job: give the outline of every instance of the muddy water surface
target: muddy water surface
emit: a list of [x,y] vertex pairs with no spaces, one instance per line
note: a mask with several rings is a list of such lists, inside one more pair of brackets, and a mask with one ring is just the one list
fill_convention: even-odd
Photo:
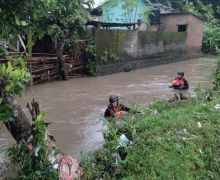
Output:
[[[215,66],[215,57],[205,57],[203,58],[193,59],[185,61],[148,68],[138,70],[127,73],[120,73],[101,77],[72,79],[65,82],[59,81],[35,86],[29,89],[23,94],[22,98],[18,98],[19,103],[25,108],[26,103],[31,101],[33,97],[40,102],[41,110],[46,112],[46,121],[53,122],[49,127],[50,132],[54,135],[58,145],[61,149],[63,151],[79,158],[81,152],[84,153],[98,148],[102,145],[103,141],[102,133],[103,129],[103,122],[102,120],[104,111],[108,103],[108,98],[112,93],[116,93],[120,96],[123,103],[128,105],[129,100],[133,101],[134,100],[144,106],[149,102],[155,99],[163,99],[172,96],[174,91],[168,88],[177,71],[181,70],[185,71],[185,78],[189,81],[190,89],[184,93],[190,93],[192,97],[194,93],[193,89],[199,82],[202,86],[211,85],[211,79],[210,75],[214,72]],[[14,143],[14,142],[7,130],[3,126],[0,131],[0,148],[6,147]]]

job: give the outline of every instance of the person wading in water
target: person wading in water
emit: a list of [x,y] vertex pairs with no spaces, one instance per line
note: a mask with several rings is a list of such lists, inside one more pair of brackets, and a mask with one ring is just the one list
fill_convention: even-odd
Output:
[[172,86],[171,84],[170,88],[178,89],[176,90],[181,90],[188,89],[189,87],[188,81],[184,78],[184,72],[178,72],[177,74],[177,78],[176,76],[175,80],[172,81]]
[[105,117],[110,117],[114,118],[115,117],[119,118],[123,116],[124,112],[123,114],[123,110],[125,112],[129,112],[130,110],[131,109],[119,103],[119,97],[116,95],[114,94],[110,96],[109,99],[110,104],[108,106],[104,114]]

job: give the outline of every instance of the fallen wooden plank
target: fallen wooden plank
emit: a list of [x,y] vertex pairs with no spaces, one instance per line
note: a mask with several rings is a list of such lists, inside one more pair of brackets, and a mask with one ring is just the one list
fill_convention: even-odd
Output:
[[86,67],[86,65],[83,65],[81,66],[69,69],[69,72],[73,72],[72,71],[81,69]]

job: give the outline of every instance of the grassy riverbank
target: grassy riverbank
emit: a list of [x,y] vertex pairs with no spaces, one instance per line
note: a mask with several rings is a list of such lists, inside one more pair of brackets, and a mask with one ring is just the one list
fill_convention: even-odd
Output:
[[[106,141],[103,148],[93,153],[88,159],[81,162],[85,174],[84,175],[86,179],[177,179],[220,179],[220,105],[215,108],[218,103],[220,104],[220,57],[218,53],[218,62],[216,67],[216,71],[213,75],[213,88],[208,90],[197,89],[197,98],[180,101],[170,102],[165,100],[151,104],[147,109],[139,109],[142,113],[127,116],[119,127],[112,123],[108,123],[108,127],[104,136]],[[220,51],[215,41],[209,38],[208,43],[213,45],[214,52],[219,53]],[[211,101],[208,97],[211,96]]]
[[[89,160],[82,161],[86,179],[104,178],[103,179],[165,179],[200,179],[205,178],[216,179],[220,179],[220,111],[214,110],[214,106],[220,102],[220,96],[216,95],[210,102],[202,98],[173,102],[163,101],[152,104],[146,109],[141,109],[142,114],[129,115],[118,128],[113,124],[108,124],[108,129],[105,135],[106,142],[102,149],[98,150],[90,156]],[[124,133],[132,143],[124,144],[120,143],[120,136]]]

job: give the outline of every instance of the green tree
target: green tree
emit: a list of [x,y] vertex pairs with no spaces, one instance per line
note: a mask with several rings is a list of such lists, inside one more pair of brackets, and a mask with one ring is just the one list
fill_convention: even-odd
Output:
[[45,10],[43,12],[40,16],[39,20],[39,24],[38,26],[44,27],[46,32],[51,36],[54,41],[56,50],[56,53],[59,60],[62,71],[62,76],[64,80],[68,79],[68,72],[64,61],[63,56],[64,45],[68,43],[77,39],[80,32],[83,31],[84,26],[85,22],[89,19],[90,14],[88,9],[90,6],[92,2],[91,0],[86,1],[84,0],[56,0],[56,3],[53,4]]
[[179,1],[173,0],[151,0],[152,3],[160,3],[165,5],[170,6],[175,9],[182,11],[187,11],[195,13],[199,13],[199,15],[203,17],[208,20],[209,20],[210,17],[220,19],[220,1],[218,0],[177,0]]
[[3,37],[7,39],[10,37],[16,38],[18,34],[23,34],[27,35],[27,45],[29,54],[31,57],[32,47],[34,43],[33,40],[43,37],[45,34],[49,34],[52,38],[54,40],[56,51],[57,56],[59,60],[63,79],[68,79],[68,74],[63,57],[63,49],[65,44],[77,38],[80,31],[82,30],[85,23],[88,19],[90,14],[88,10],[93,0],[28,0],[15,1],[11,0],[8,1],[0,0],[0,13],[1,17],[0,22],[1,27],[0,34]]
[[[0,122],[3,122],[12,136],[16,140],[17,144],[16,144],[8,150],[8,154],[10,158],[11,163],[21,167],[18,178],[16,179],[59,179],[59,172],[50,167],[51,164],[49,160],[49,154],[53,155],[51,150],[50,141],[47,137],[47,133],[46,126],[44,122],[44,113],[37,114],[35,109],[31,109],[32,115],[32,121],[29,120],[22,109],[16,101],[14,97],[20,94],[24,91],[28,84],[31,78],[26,65],[25,60],[21,58],[19,59],[10,61],[6,64],[0,64],[0,84],[1,82],[0,91]],[[33,148],[30,149],[28,145],[32,147],[40,148],[40,151],[37,157],[33,156],[34,152]],[[32,101],[32,107],[35,102],[36,101]]]
[[171,6],[175,9],[182,11],[189,12],[199,15],[199,16],[204,18],[206,22],[203,41],[203,46],[202,48],[204,52],[209,53],[214,53],[214,54],[218,53],[218,52],[220,48],[219,31],[220,27],[220,1],[218,0],[177,0],[179,1],[173,0],[152,0],[152,2],[157,3],[155,2],[160,3]]
[[149,1],[150,0],[144,0],[145,6],[139,6],[140,1],[138,0],[108,0],[102,7],[104,14],[103,19],[108,22],[112,21],[111,16],[111,9],[116,7],[120,7],[121,5],[121,15],[120,19],[124,22],[127,23],[131,23],[136,21],[138,17],[148,24],[149,16],[152,12],[153,8]]
[[110,11],[110,8],[113,8],[117,6],[119,2],[119,0],[108,0],[102,5],[101,9],[102,7],[103,13],[103,20],[107,22],[108,22],[112,21],[111,16],[112,15]]
[[[132,0],[121,0],[122,9],[123,11],[122,16],[125,22],[129,23],[134,22],[135,22],[137,17],[140,17],[144,22],[148,23],[149,18],[148,18],[151,13],[152,13],[153,7],[151,6],[149,1],[147,0],[143,1],[145,2],[145,6],[141,7],[141,8],[142,9],[137,9],[140,8],[138,5],[139,1],[137,0],[136,1]],[[140,11],[140,13],[137,12]]]
[[30,54],[31,54],[33,42],[32,41],[32,29],[37,30],[35,29],[39,29],[39,27],[37,27],[38,15],[47,7],[51,6],[51,4],[55,3],[56,0],[4,0],[0,0],[0,27],[1,25],[0,32],[0,37],[11,40],[18,40],[17,34],[24,34],[28,36],[28,50]]

